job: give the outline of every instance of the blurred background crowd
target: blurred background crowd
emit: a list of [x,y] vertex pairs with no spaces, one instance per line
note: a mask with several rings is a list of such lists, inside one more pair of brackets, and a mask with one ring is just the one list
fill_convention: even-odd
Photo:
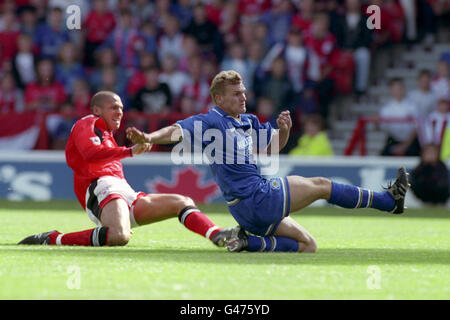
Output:
[[[247,91],[248,111],[257,114],[261,120],[274,122],[280,110],[290,109],[293,119],[293,133],[285,152],[297,155],[342,155],[358,117],[409,118],[403,122],[375,122],[368,142],[380,140],[368,153],[388,155],[419,155],[423,146],[431,144],[438,148],[438,158],[450,158],[449,83],[450,48],[449,44],[450,0],[233,0],[177,0],[73,0],[0,0],[0,114],[4,122],[17,113],[24,115],[29,111],[45,112],[49,143],[43,146],[52,149],[63,149],[71,127],[76,119],[89,113],[89,99],[97,90],[113,90],[121,96],[127,115],[135,112],[138,116],[127,118],[125,125],[135,125],[148,131],[151,117],[166,119],[155,124],[161,126],[190,114],[207,111],[212,105],[208,87],[215,74],[221,70],[234,69],[242,75]],[[73,4],[79,6],[81,14],[81,29],[70,30],[67,25],[67,7]],[[367,10],[369,4],[380,7],[380,28],[368,28],[374,23],[373,11]],[[126,144],[123,133],[117,132],[118,144]]]

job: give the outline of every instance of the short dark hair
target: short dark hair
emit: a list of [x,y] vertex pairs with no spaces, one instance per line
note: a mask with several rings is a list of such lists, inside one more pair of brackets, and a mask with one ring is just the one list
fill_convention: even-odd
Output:
[[94,95],[91,100],[90,105],[91,112],[93,112],[94,106],[98,106],[102,107],[106,100],[109,98],[110,98],[117,94],[111,91],[100,91],[95,94]]
[[418,78],[419,78],[426,75],[427,76],[431,77],[431,71],[427,69],[422,69],[419,71]]
[[404,82],[402,78],[398,77],[394,77],[390,79],[389,82],[389,87],[397,83],[404,84]]

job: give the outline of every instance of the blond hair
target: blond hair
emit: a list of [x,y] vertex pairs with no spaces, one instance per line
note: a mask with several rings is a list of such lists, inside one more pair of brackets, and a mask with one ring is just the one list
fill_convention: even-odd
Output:
[[225,87],[228,85],[234,85],[239,84],[242,82],[242,78],[239,73],[233,70],[228,70],[226,71],[222,71],[216,75],[212,81],[210,89],[210,94],[214,103],[216,104],[217,103],[215,97],[218,94],[223,95],[225,92]]

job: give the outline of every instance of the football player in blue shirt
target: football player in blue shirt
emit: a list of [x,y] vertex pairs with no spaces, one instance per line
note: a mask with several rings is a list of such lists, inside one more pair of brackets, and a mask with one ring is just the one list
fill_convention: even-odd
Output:
[[376,192],[358,187],[334,182],[322,177],[307,178],[300,176],[290,176],[268,179],[262,177],[254,160],[253,146],[257,146],[273,154],[278,152],[286,145],[292,125],[289,111],[282,111],[276,121],[278,128],[274,128],[268,123],[261,124],[254,115],[246,114],[246,90],[241,77],[236,71],[221,71],[212,81],[210,92],[215,106],[205,114],[199,114],[177,122],[172,125],[151,133],[144,133],[134,128],[127,128],[127,137],[134,143],[166,144],[182,141],[196,150],[200,150],[206,153],[215,179],[227,202],[229,211],[238,223],[227,242],[228,251],[272,251],[315,252],[317,248],[316,241],[309,232],[288,215],[293,212],[303,209],[318,199],[325,199],[330,203],[346,208],[373,208],[398,214],[403,213],[405,195],[409,186],[408,175],[403,167],[399,169],[396,181],[383,192]]

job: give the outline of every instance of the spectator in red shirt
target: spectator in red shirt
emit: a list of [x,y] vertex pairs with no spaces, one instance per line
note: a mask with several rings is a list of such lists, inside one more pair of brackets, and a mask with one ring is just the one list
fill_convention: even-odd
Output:
[[355,82],[355,90],[358,94],[366,91],[368,84],[371,58],[370,51],[372,44],[372,36],[373,32],[367,27],[367,18],[363,14],[360,0],[345,0],[345,6],[346,10],[345,14],[337,15],[336,20],[336,30],[335,34],[337,37],[339,48],[347,52],[352,54],[356,65]]
[[223,0],[214,0],[210,2],[205,4],[205,7],[208,20],[209,20],[214,23],[217,27],[219,27],[221,23],[221,16],[225,5],[225,1]]
[[85,35],[85,46],[84,50],[85,54],[85,65],[92,67],[95,63],[94,54],[99,45],[103,43],[107,38],[116,25],[114,14],[107,9],[107,0],[93,0],[93,9],[89,13],[82,27]]
[[318,97],[321,115],[326,120],[328,116],[328,109],[333,97],[334,83],[331,78],[333,67],[330,62],[335,51],[336,47],[336,38],[329,30],[329,19],[327,14],[323,13],[320,13],[315,16],[313,25],[311,26],[311,30],[305,36],[304,41],[306,46],[318,56],[320,67],[320,76],[316,88],[318,93]]
[[133,100],[137,92],[144,87],[146,82],[145,77],[144,70],[153,67],[157,67],[158,63],[158,60],[155,53],[149,52],[144,51],[140,56],[140,66],[130,78],[127,84],[126,92],[131,101]]
[[313,22],[313,20],[315,12],[315,5],[314,0],[302,0],[299,5],[299,7],[300,11],[294,15],[291,22],[293,26],[297,27],[300,31],[304,32],[309,30]]
[[210,101],[209,85],[202,72],[202,58],[193,56],[190,60],[189,65],[189,79],[188,84],[184,86],[182,92],[182,96],[188,96],[194,99],[196,103],[195,112],[200,112],[204,111]]
[[375,0],[371,3],[380,7],[380,20],[381,29],[374,29],[374,43],[375,47],[381,47],[400,42],[402,40],[404,25],[404,15],[403,10],[399,3],[394,0]]
[[53,111],[57,111],[60,105],[66,100],[67,96],[63,86],[58,82],[54,80],[54,68],[53,61],[49,59],[41,59],[37,64],[36,70],[37,76],[37,81],[26,86],[25,91],[25,109],[28,110]]
[[255,21],[259,19],[263,13],[264,13],[271,8],[271,1],[269,0],[239,0],[238,3],[239,12],[241,15],[243,19],[249,19],[253,21]]

